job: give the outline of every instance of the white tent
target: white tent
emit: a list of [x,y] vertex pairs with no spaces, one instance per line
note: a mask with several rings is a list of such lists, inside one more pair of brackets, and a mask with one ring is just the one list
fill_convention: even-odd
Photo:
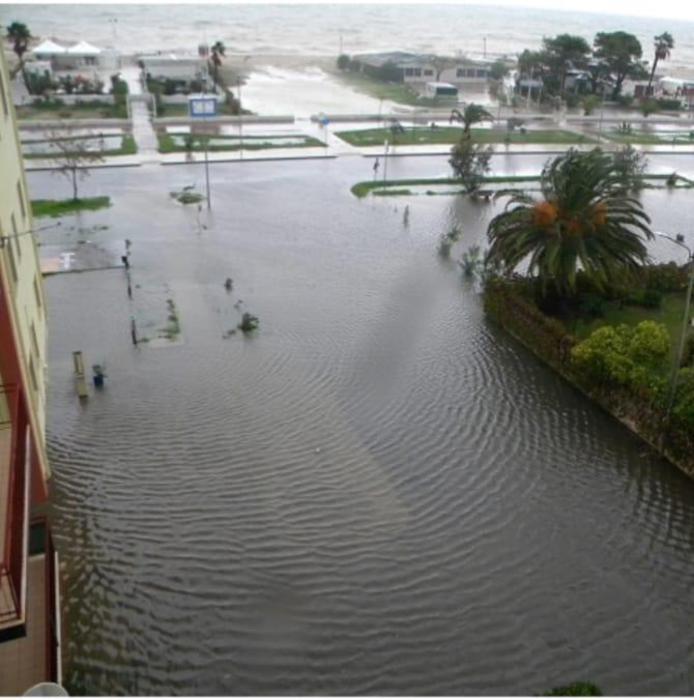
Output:
[[66,53],[67,49],[49,39],[44,41],[31,51],[35,55],[47,56],[62,55]]
[[73,46],[69,47],[66,51],[67,55],[78,56],[97,56],[103,51],[85,41],[81,41]]

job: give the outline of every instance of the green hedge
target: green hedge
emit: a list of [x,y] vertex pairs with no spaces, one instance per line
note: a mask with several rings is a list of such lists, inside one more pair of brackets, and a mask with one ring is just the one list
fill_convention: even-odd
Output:
[[[561,321],[543,314],[534,302],[532,281],[523,278],[505,279],[498,278],[488,281],[484,295],[484,312],[571,383],[585,393],[654,447],[660,448],[665,414],[664,410],[665,396],[664,383],[653,382],[646,372],[643,382],[630,382],[623,385],[596,381],[594,376],[584,371],[572,358],[574,348],[578,347],[577,339],[569,333]],[[661,453],[694,478],[694,372],[688,368],[680,369],[677,397],[669,429]],[[643,275],[658,278],[664,284],[679,284],[678,275],[666,266],[652,266],[652,270],[644,270]]]

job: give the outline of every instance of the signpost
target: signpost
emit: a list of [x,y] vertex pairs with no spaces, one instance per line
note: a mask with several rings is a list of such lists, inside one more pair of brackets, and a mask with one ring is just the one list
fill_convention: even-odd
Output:
[[[189,97],[189,116],[192,120],[205,119],[217,116],[217,96],[212,94],[203,94]],[[205,160],[206,194],[208,210],[211,208],[211,200],[209,180],[209,172],[208,143],[209,135],[205,134],[204,148]]]

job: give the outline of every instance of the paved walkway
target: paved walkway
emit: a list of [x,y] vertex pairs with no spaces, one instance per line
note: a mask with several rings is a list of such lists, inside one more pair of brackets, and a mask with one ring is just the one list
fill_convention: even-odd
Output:
[[141,163],[160,162],[161,157],[158,151],[158,143],[156,134],[153,128],[147,103],[141,100],[131,100],[132,134],[137,144],[139,158]]

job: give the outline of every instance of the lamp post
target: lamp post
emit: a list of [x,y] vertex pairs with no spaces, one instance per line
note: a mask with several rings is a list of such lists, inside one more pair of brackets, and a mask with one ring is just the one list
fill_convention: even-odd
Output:
[[682,360],[688,327],[690,323],[689,315],[692,292],[694,285],[694,253],[691,248],[684,243],[684,238],[682,234],[678,234],[674,237],[662,232],[655,232],[657,236],[667,239],[685,250],[688,254],[689,276],[682,327],[677,353],[673,366],[671,375],[666,407],[665,420],[664,418],[665,426],[669,425],[671,415],[676,393],[678,375],[678,371]]

